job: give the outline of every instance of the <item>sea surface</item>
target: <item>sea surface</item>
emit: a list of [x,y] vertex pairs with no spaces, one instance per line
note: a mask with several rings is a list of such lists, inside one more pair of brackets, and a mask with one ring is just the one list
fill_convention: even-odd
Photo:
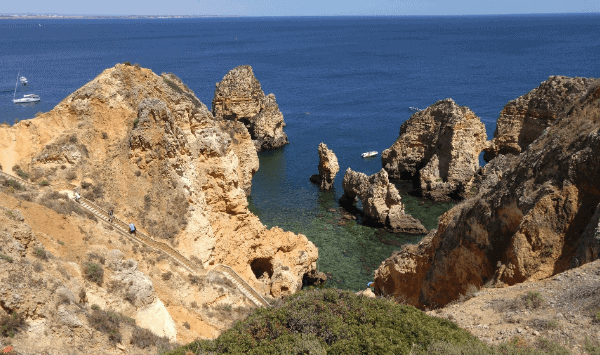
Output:
[[[265,224],[304,234],[319,247],[319,269],[331,275],[330,286],[354,290],[365,288],[379,264],[403,243],[416,242],[420,238],[390,234],[354,221],[343,223],[338,201],[344,172],[347,168],[372,174],[382,169],[380,157],[362,159],[360,153],[370,150],[382,151],[391,146],[397,137],[400,126],[413,113],[408,107],[424,108],[443,98],[453,98],[458,104],[470,107],[485,123],[489,138],[493,135],[496,120],[505,103],[528,92],[552,75],[600,77],[600,14],[571,15],[458,16],[450,17],[304,17],[123,20],[0,20],[0,123],[31,118],[38,112],[49,111],[64,98],[115,63],[129,61],[151,69],[156,73],[171,72],[180,77],[210,109],[216,83],[231,69],[239,65],[250,64],[265,93],[274,93],[286,122],[290,144],[282,149],[260,154],[260,169],[254,178],[250,206]],[[309,182],[309,176],[317,172],[318,158],[317,145],[324,141],[336,154],[341,165],[333,191],[323,192]],[[431,203],[403,193],[408,212],[421,219],[427,228],[435,228],[438,216],[453,205]],[[40,103],[16,105],[12,103],[18,72],[29,79],[30,86],[17,86],[16,96],[34,92],[42,97]]]

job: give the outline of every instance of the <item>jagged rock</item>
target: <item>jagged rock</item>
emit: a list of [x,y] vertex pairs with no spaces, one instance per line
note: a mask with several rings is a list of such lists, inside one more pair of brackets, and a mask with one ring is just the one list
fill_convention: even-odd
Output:
[[370,288],[367,288],[367,289],[360,291],[356,292],[355,294],[359,296],[362,296],[370,298],[376,298],[376,296]]
[[438,201],[449,200],[451,196],[464,198],[469,191],[473,177],[479,166],[479,154],[486,145],[487,138],[484,125],[476,115],[467,107],[460,107],[451,99],[446,99],[437,102],[433,105],[422,111],[417,112],[401,126],[399,137],[393,145],[382,153],[382,164],[385,170],[394,178],[414,179],[417,188],[422,192],[423,196]]
[[217,83],[212,106],[213,115],[217,118],[242,122],[247,128],[258,151],[271,150],[281,147],[288,143],[287,136],[283,131],[285,124],[282,114],[279,109],[274,94],[265,95],[261,88],[259,81],[255,78],[251,66],[243,65],[233,69],[226,74],[221,82]]
[[336,175],[339,170],[339,166],[337,158],[334,152],[328,148],[326,144],[320,142],[318,149],[319,156],[318,175],[312,175],[309,180],[314,183],[320,185],[321,190],[328,190],[332,188],[334,181]]
[[530,144],[542,134],[547,127],[554,123],[557,118],[565,115],[570,108],[587,92],[589,86],[593,83],[594,79],[577,77],[573,78],[561,76],[550,76],[548,80],[544,81],[536,88],[524,95],[507,103],[501,112],[497,122],[497,127],[490,145],[485,149],[484,160],[490,161],[498,155],[509,154],[520,154]]
[[395,232],[411,234],[425,234],[427,231],[419,221],[413,217],[404,213],[404,207],[401,201],[401,197],[394,184],[389,182],[387,172],[383,169],[374,175],[368,176],[364,173],[352,171],[349,167],[346,171],[343,182],[344,195],[341,202],[344,204],[355,201],[358,197],[362,202],[363,208],[363,212],[368,218],[377,223],[382,224]]
[[327,281],[327,275],[324,273],[316,270],[312,270],[304,275],[303,284],[308,285],[308,286],[313,285],[317,286],[324,285]]
[[600,87],[596,87],[579,100],[576,107],[547,128],[547,132],[529,145],[520,155],[500,155],[482,169],[477,178],[477,195],[464,201],[441,216],[437,231],[431,233],[416,246],[404,246],[400,252],[383,262],[375,274],[376,293],[405,299],[407,303],[422,307],[446,305],[466,292],[469,285],[480,287],[490,280],[506,285],[542,279],[597,259],[600,254],[600,121],[597,116],[600,111]]

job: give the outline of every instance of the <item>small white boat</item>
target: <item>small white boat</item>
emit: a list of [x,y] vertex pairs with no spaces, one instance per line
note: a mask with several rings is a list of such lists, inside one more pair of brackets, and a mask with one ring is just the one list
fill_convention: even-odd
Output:
[[23,77],[20,77],[19,80],[20,81],[22,85],[27,85],[28,83],[27,78]]
[[15,98],[17,86],[21,78],[21,82],[23,82],[24,77],[19,78],[19,74],[21,73],[18,73],[17,77],[17,81],[15,85],[15,90],[13,96],[13,103],[25,103],[36,102],[40,101],[40,97],[39,96],[34,94],[30,94],[24,95],[22,99],[17,99]]
[[379,153],[376,151],[370,151],[368,152],[363,153],[360,155],[364,158],[376,156]]
[[26,94],[28,95],[24,95],[24,97],[20,99],[13,99],[13,102],[16,103],[23,103],[36,102],[40,101],[40,97],[38,95],[32,94]]

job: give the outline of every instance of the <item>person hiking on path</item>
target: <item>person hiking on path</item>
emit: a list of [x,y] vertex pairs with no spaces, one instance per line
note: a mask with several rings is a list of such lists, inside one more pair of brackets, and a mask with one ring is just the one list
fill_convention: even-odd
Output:
[[132,223],[130,223],[129,226],[130,230],[130,234],[134,234],[136,233],[136,229],[134,224]]
[[109,212],[109,222],[111,222],[112,224],[113,218],[113,211],[112,208]]
[[78,192],[75,192],[75,196],[76,202],[78,202],[79,204],[81,196],[80,195]]

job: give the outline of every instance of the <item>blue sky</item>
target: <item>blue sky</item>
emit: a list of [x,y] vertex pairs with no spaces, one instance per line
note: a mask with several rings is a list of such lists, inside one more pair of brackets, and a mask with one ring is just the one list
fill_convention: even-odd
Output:
[[581,13],[600,12],[600,0],[457,0],[282,0],[170,0],[166,1],[114,0],[89,1],[73,0],[49,1],[45,0],[30,0],[26,1],[2,1],[0,5],[0,13],[48,13],[69,14],[126,15],[130,14],[141,15],[208,15],[277,16],[361,15],[462,15],[485,14],[521,14],[544,13]]

